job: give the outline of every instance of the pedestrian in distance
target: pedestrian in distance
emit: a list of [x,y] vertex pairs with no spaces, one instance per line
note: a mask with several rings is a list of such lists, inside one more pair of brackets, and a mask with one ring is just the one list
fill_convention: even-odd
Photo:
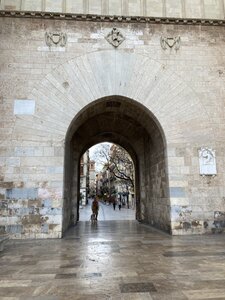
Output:
[[92,212],[95,216],[95,220],[97,221],[99,208],[98,198],[96,196],[92,203]]
[[116,201],[114,199],[113,203],[113,207],[115,211],[116,205]]

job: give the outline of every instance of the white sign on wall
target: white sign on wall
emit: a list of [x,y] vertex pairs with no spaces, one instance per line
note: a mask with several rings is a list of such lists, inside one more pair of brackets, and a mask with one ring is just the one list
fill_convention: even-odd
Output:
[[14,102],[14,115],[34,115],[35,111],[35,100],[25,100],[19,99],[21,100],[16,99]]
[[200,171],[200,175],[217,175],[216,162],[215,150],[205,147],[202,147],[199,151],[199,157]]

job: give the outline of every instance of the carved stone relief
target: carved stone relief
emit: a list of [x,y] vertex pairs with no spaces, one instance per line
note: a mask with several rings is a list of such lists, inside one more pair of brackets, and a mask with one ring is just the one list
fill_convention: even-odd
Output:
[[174,48],[177,51],[180,47],[181,40],[180,36],[176,37],[163,37],[163,35],[160,39],[160,43],[163,50],[165,50],[169,48],[170,49]]
[[46,32],[45,35],[45,40],[48,47],[50,47],[54,45],[57,46],[65,47],[65,46],[67,42],[67,37],[66,33],[58,32]]
[[125,38],[122,34],[118,29],[114,27],[108,34],[105,38],[106,38],[106,40],[116,48],[117,47],[125,40]]
[[215,150],[205,147],[202,147],[199,151],[199,157],[200,171],[200,175],[210,175],[215,176],[217,173],[216,165],[216,161]]

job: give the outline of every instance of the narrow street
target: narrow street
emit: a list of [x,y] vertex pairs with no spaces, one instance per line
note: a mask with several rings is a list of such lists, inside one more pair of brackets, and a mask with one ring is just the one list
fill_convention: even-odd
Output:
[[[135,210],[130,208],[122,207],[120,211],[117,205],[114,211],[112,203],[111,205],[103,204],[103,203],[99,201],[99,210],[98,219],[99,221],[116,220],[135,220]],[[82,208],[80,208],[80,216],[79,220],[82,221],[89,221],[92,212],[91,209],[92,200],[89,199],[89,201],[88,205]]]

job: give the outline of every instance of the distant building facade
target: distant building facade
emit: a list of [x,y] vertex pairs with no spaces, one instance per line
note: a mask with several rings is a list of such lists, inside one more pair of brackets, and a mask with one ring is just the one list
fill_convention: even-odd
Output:
[[80,163],[80,205],[84,206],[87,204],[89,195],[90,187],[90,165],[89,150],[87,150],[83,155],[81,158]]
[[90,160],[89,165],[89,195],[92,197],[96,195],[96,167],[95,169],[96,165],[96,164],[94,160]]

